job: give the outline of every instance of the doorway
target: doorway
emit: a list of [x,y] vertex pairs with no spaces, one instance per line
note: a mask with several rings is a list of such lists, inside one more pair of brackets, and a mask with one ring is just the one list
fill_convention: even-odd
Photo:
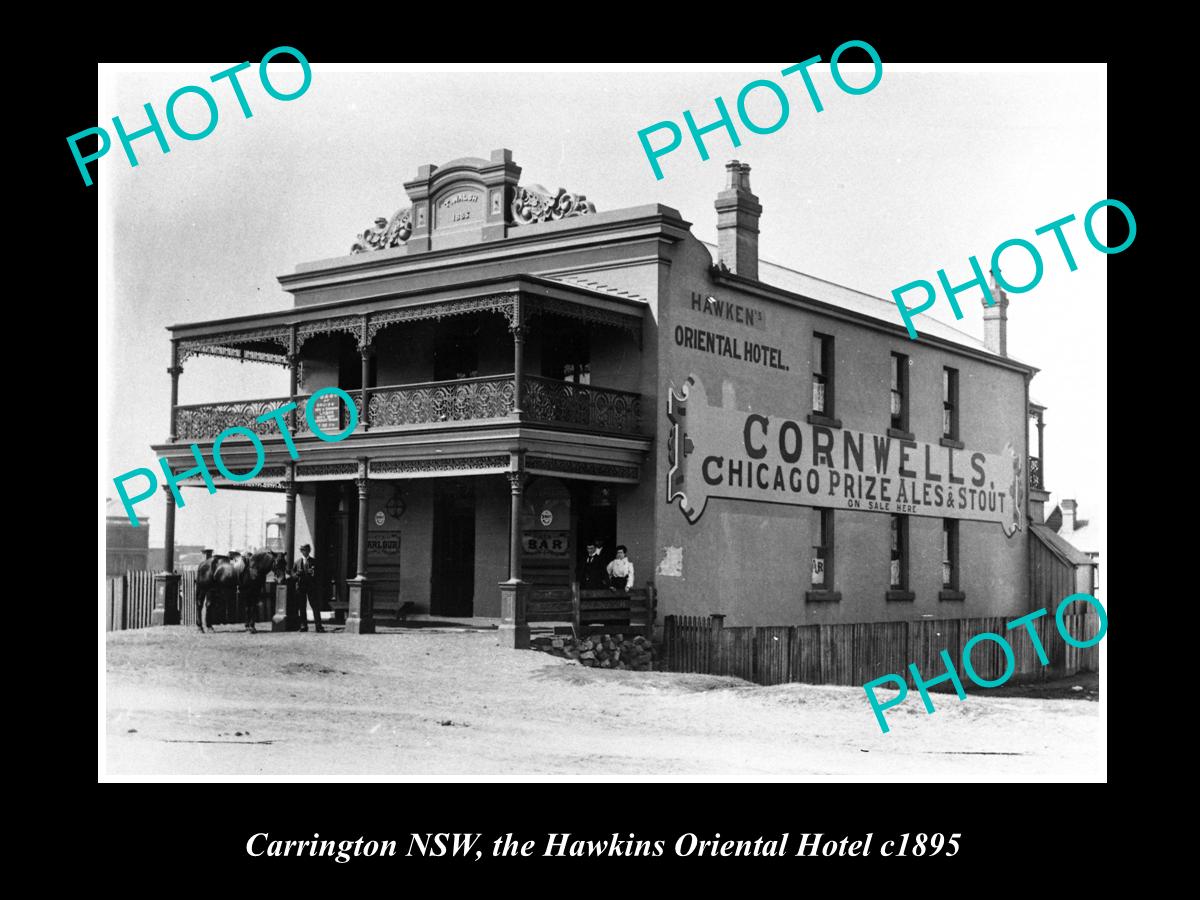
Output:
[[614,559],[617,539],[617,506],[616,489],[613,485],[582,483],[577,487],[578,529],[579,538],[576,542],[576,571],[581,572],[586,553],[586,544],[590,541],[600,541],[603,545],[601,556],[605,566]]
[[475,492],[473,479],[444,479],[435,482],[433,505],[431,593],[431,614],[436,616],[457,617],[469,617],[473,616],[475,551]]

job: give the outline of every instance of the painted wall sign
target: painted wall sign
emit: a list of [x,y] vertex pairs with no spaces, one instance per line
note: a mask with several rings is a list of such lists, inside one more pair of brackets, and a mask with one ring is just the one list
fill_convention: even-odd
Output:
[[682,348],[743,361],[748,364],[786,371],[791,367],[783,362],[782,351],[778,348],[736,336],[731,336],[720,332],[676,324],[673,335],[675,344]]
[[525,556],[556,557],[565,557],[569,549],[569,531],[540,531],[530,532],[523,532],[522,541]]
[[369,532],[367,538],[367,551],[369,555],[393,556],[400,554],[400,541],[401,531],[391,531]]
[[1010,444],[998,455],[798,422],[763,412],[710,407],[702,382],[690,375],[678,393],[669,391],[667,415],[672,424],[668,447],[667,503],[676,502],[689,523],[697,523],[710,499],[720,498],[997,522],[1009,537],[1020,528],[1024,499],[1023,461]]
[[746,325],[761,331],[766,331],[765,312],[761,309],[695,292],[691,292],[691,309],[728,322]]

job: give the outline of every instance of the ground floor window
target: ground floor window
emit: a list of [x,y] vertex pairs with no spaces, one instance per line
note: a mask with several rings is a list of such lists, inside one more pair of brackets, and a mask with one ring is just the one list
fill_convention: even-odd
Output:
[[811,584],[814,589],[831,589],[833,584],[833,510],[813,509],[814,517],[813,529],[814,537]]
[[908,517],[901,515],[891,515],[890,520],[890,586],[892,590],[903,591],[908,589],[907,553],[908,545]]

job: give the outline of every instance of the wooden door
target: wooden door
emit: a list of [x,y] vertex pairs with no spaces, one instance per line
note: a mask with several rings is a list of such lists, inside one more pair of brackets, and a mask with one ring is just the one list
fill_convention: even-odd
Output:
[[475,495],[473,479],[440,479],[434,488],[431,586],[431,614],[450,617],[469,617],[473,615],[475,548]]

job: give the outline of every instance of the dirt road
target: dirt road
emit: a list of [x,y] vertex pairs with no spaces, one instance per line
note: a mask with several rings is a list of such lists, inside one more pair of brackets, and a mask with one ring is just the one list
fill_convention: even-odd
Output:
[[113,633],[107,636],[105,770],[109,776],[244,777],[273,780],[574,779],[608,776],[620,779],[957,780],[1103,780],[1098,755],[1099,705],[1091,702],[980,696],[935,698],[937,713],[927,716],[916,692],[887,716],[892,732],[882,735],[861,688],[796,685],[761,687],[730,678],[588,669],[544,654],[500,649],[496,632],[440,632],[426,629],[371,636],[222,632],[205,636],[183,626]]

